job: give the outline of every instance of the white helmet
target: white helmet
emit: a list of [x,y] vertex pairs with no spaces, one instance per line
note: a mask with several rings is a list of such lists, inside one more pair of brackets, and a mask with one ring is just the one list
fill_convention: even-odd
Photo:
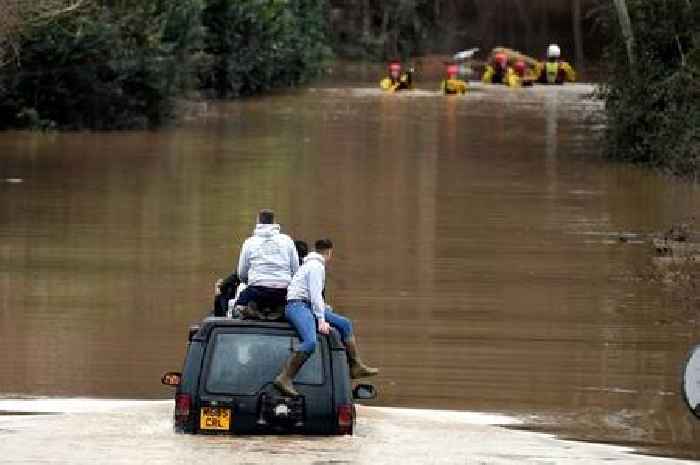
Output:
[[559,59],[561,55],[561,51],[559,46],[555,44],[551,44],[548,48],[547,55],[548,58],[552,58]]

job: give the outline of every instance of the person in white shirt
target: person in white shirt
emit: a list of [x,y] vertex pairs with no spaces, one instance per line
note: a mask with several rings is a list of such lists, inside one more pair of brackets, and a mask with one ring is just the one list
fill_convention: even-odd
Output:
[[280,374],[275,378],[274,386],[286,395],[299,396],[293,385],[293,379],[317,346],[317,332],[328,335],[332,326],[340,333],[342,340],[346,347],[352,379],[378,375],[378,369],[370,367],[363,363],[359,355],[356,341],[353,332],[352,323],[349,319],[335,313],[324,301],[323,294],[325,283],[325,266],[331,261],[333,253],[333,244],[328,238],[315,242],[315,251],[308,254],[302,265],[292,279],[287,291],[287,302],[285,316],[298,332],[301,342],[296,351],[292,353],[285,363]]
[[296,247],[293,240],[285,234],[281,234],[279,224],[274,224],[274,213],[270,210],[261,210],[258,216],[258,222],[252,236],[245,241],[241,249],[237,272],[240,281],[246,284],[245,288],[238,296],[235,309],[245,317],[249,306],[253,306],[252,313],[265,315],[268,311],[274,312],[275,308],[284,307],[286,300],[287,287],[300,265]]

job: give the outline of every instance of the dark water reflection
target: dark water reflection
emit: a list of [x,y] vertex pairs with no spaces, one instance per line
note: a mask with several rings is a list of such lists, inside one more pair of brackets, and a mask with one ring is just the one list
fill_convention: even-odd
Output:
[[488,88],[463,98],[447,99],[427,91],[392,98],[367,89],[311,89],[289,94],[209,106],[207,113],[177,129],[148,133],[88,134],[0,133],[0,353],[0,393],[157,398],[169,393],[158,384],[161,372],[181,366],[186,325],[207,311],[213,281],[233,268],[241,242],[251,230],[255,212],[263,207],[275,208],[287,232],[308,240],[329,235],[337,245],[337,260],[330,271],[329,295],[337,309],[353,317],[367,358],[384,369],[379,382],[382,405],[498,411],[526,416],[529,425],[584,439],[632,444],[679,456],[700,457],[697,422],[686,412],[679,394],[679,371],[685,354],[699,333],[675,310],[667,293],[632,277],[650,261],[646,245],[616,240],[622,231],[645,235],[699,212],[700,196],[696,188],[643,171],[599,162],[598,127],[587,118],[599,107],[583,99],[590,87],[509,91]]

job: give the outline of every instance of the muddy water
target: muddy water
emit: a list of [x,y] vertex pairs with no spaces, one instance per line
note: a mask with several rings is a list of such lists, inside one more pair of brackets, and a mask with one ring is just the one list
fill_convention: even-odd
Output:
[[[39,463],[77,465],[100,463],[132,465],[141,463],[164,464],[216,463],[221,464],[299,464],[303,465],[362,464],[486,464],[493,465],[532,464],[593,465],[609,461],[624,465],[683,465],[691,462],[632,455],[629,448],[566,442],[540,434],[510,430],[493,425],[513,423],[511,419],[503,416],[448,411],[361,407],[355,435],[342,437],[240,437],[186,436],[173,434],[170,418],[173,401],[123,401],[87,399],[73,400],[38,399],[26,401],[0,400],[0,409],[14,409],[19,413],[42,411],[40,415],[32,415],[29,421],[20,415],[0,417],[0,445],[4,465],[19,465]],[[26,447],[35,443],[42,447]]]
[[[382,368],[379,406],[502,412],[522,419],[522,426],[580,439],[625,444],[653,453],[699,458],[698,423],[686,411],[679,394],[679,371],[686,352],[700,335],[666,291],[634,277],[651,262],[645,235],[700,212],[700,193],[693,187],[630,167],[608,164],[598,159],[600,124],[592,117],[600,107],[584,98],[592,88],[574,86],[525,90],[477,89],[470,96],[446,99],[429,90],[388,97],[372,89],[320,87],[279,95],[200,107],[179,129],[115,134],[0,134],[0,354],[0,394],[162,399],[170,393],[158,384],[161,372],[181,367],[186,325],[204,315],[210,304],[213,281],[233,269],[241,242],[250,232],[258,208],[274,207],[286,231],[301,239],[331,236],[337,248],[327,287],[330,300],[339,311],[352,317],[366,358]],[[390,428],[391,421],[367,415],[369,427]],[[41,416],[47,427],[63,429],[58,418]],[[137,405],[131,426],[139,426]]]

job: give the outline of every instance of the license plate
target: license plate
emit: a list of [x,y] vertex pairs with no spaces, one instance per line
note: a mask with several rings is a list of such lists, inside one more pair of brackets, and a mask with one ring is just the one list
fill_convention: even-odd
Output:
[[227,408],[218,408],[202,407],[200,414],[200,429],[205,430],[229,430],[231,418],[231,410]]

